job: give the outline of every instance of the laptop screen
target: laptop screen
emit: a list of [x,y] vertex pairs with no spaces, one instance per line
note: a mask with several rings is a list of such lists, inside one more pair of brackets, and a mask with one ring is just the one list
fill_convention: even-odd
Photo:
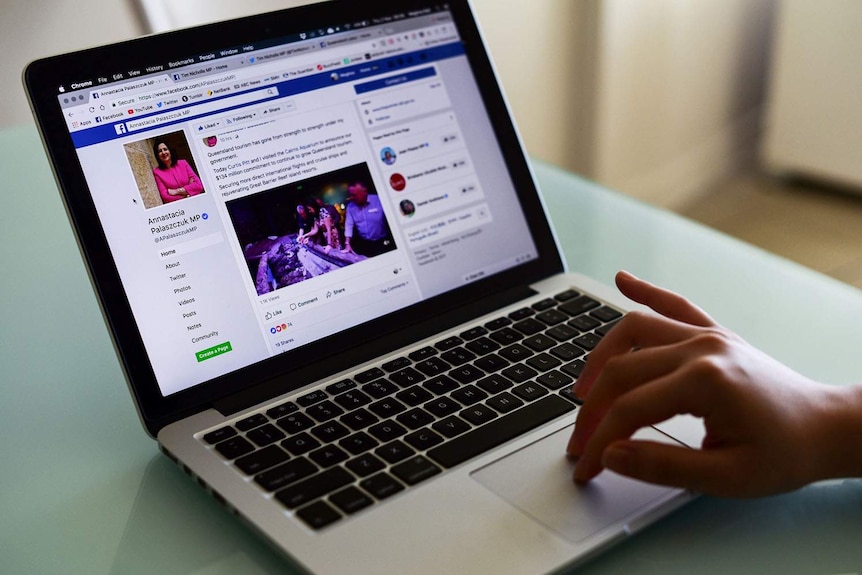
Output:
[[442,6],[362,20],[332,21],[331,25],[200,53],[181,53],[132,69],[104,70],[104,74],[58,87],[57,97],[124,293],[162,396],[169,396],[282,353],[295,351],[329,336],[536,259],[539,255],[452,14]]

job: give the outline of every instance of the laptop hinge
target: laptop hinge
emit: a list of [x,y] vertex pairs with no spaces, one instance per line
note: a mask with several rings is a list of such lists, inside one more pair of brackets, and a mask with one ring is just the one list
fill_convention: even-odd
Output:
[[367,343],[345,350],[326,359],[294,370],[212,403],[212,407],[223,415],[228,416],[290,391],[301,388],[363,363],[452,328],[537,294],[530,286],[521,286],[513,289],[498,292],[441,314],[418,321]]

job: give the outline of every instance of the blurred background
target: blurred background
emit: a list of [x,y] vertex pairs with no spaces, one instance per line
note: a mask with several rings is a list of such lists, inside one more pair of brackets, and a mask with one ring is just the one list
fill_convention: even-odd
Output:
[[[557,165],[633,197],[676,212],[856,286],[862,287],[862,18],[860,0],[508,0],[472,0],[529,154],[535,159]],[[0,83],[0,129],[32,122],[19,80],[24,65],[35,58],[173,28],[304,3],[296,0],[93,0],[82,2],[42,0],[37,7],[24,0],[2,0]]]

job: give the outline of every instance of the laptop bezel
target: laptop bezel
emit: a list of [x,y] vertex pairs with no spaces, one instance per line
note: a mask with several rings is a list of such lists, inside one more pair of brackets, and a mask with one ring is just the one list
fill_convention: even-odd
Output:
[[[275,356],[169,396],[161,394],[89,190],[58,101],[57,87],[114,69],[141,66],[153,61],[280,37],[333,23],[403,13],[441,5],[423,0],[381,0],[372,7],[347,0],[332,1],[131,40],[116,44],[38,60],[30,64],[24,72],[25,85],[66,209],[124,373],[146,431],[154,437],[163,426],[242,393],[254,398],[304,387],[318,379],[415,340],[433,329],[443,329],[487,312],[497,302],[487,295],[523,297],[525,286],[564,270],[563,263],[522,147],[467,0],[454,0],[448,3],[504,159],[540,257],[529,262],[338,333],[298,349]],[[330,349],[340,349],[340,362],[331,361]]]

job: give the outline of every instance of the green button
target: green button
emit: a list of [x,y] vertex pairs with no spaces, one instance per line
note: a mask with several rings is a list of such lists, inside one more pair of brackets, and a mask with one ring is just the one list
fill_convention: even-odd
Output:
[[196,352],[196,356],[198,363],[225,353],[232,351],[231,343],[228,341],[221,344]]

